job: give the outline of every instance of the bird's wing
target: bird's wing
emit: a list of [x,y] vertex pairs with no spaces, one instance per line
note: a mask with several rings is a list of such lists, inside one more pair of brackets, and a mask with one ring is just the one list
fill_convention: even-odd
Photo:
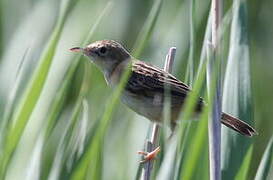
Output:
[[187,85],[180,81],[172,75],[158,68],[143,62],[142,61],[134,60],[132,64],[132,73],[130,78],[129,79],[126,89],[132,92],[132,93],[141,94],[154,97],[156,93],[157,94],[163,94],[164,92],[164,88],[165,88],[169,89],[171,97],[176,97],[185,98],[190,89]]

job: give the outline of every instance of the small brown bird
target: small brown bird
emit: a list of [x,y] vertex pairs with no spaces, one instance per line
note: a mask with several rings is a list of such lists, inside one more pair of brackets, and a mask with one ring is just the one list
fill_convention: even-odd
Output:
[[[112,87],[117,85],[126,69],[130,67],[131,73],[121,97],[123,103],[129,106],[132,110],[154,122],[162,122],[164,102],[164,98],[159,98],[157,97],[169,96],[171,103],[171,129],[174,130],[178,116],[188,94],[191,90],[188,86],[169,73],[161,69],[133,58],[125,48],[118,43],[112,40],[103,40],[101,41],[97,41],[84,48],[76,47],[69,50],[75,52],[81,52],[92,60],[92,62],[98,66],[102,71],[108,84]],[[223,112],[221,118],[221,123],[243,135],[250,136],[257,134],[254,128],[237,118]],[[202,98],[199,98],[195,111],[197,114],[201,112],[204,105]],[[168,88],[170,92],[168,94],[164,93],[164,89]]]

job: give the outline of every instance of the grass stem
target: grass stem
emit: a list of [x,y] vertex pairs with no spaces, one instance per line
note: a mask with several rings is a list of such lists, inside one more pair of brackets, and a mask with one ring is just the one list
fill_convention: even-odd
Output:
[[209,50],[212,56],[209,58],[208,67],[208,82],[209,98],[212,104],[211,116],[208,127],[209,129],[209,140],[210,174],[210,179],[215,180],[221,180],[221,169],[220,171],[221,163],[220,157],[221,155],[221,124],[220,122],[222,110],[221,109],[221,84],[220,79],[221,81],[220,72],[220,60],[217,56],[218,54],[217,52],[219,48],[219,42],[218,31],[221,18],[221,4],[222,4],[221,0],[213,0],[211,5],[212,21],[212,42],[211,47]]
[[[159,135],[160,130],[160,126],[156,123],[154,123],[153,126],[152,133],[150,141],[147,142],[147,146],[146,151],[148,152],[152,152],[156,147]],[[171,47],[166,57],[164,68],[165,71],[170,73],[172,70],[172,68],[175,56],[176,50],[176,48],[175,47]],[[144,180],[149,180],[151,175],[153,165],[153,161],[148,161],[144,166]]]

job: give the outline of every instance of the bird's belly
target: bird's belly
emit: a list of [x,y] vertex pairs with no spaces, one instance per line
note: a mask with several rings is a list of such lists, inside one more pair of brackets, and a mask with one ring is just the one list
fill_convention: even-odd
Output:
[[143,116],[153,121],[155,121],[160,122],[162,119],[162,111],[163,109],[161,104],[158,104],[154,102],[151,98],[144,97],[140,95],[136,95],[126,92],[122,95],[121,99],[123,103],[129,107],[134,111]]

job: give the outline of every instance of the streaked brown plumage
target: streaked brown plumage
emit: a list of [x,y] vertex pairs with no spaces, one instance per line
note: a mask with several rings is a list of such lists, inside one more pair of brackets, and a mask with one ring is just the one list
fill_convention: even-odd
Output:
[[[137,113],[155,122],[162,122],[164,101],[164,88],[169,88],[169,93],[165,94],[171,99],[171,126],[175,128],[176,121],[189,91],[191,91],[189,87],[169,73],[168,73],[161,69],[144,62],[135,59],[117,42],[110,40],[105,40],[92,43],[85,48],[72,48],[71,51],[82,52],[92,60],[95,64],[101,68],[107,82],[111,86],[116,86],[118,83],[123,73],[129,66],[131,69],[131,73],[122,95],[121,100]],[[249,125],[239,119],[225,113],[222,113],[221,123],[244,135],[249,136],[255,135],[256,131]],[[199,98],[195,112],[199,113],[204,105],[202,98]],[[127,65],[131,62],[131,66]]]

